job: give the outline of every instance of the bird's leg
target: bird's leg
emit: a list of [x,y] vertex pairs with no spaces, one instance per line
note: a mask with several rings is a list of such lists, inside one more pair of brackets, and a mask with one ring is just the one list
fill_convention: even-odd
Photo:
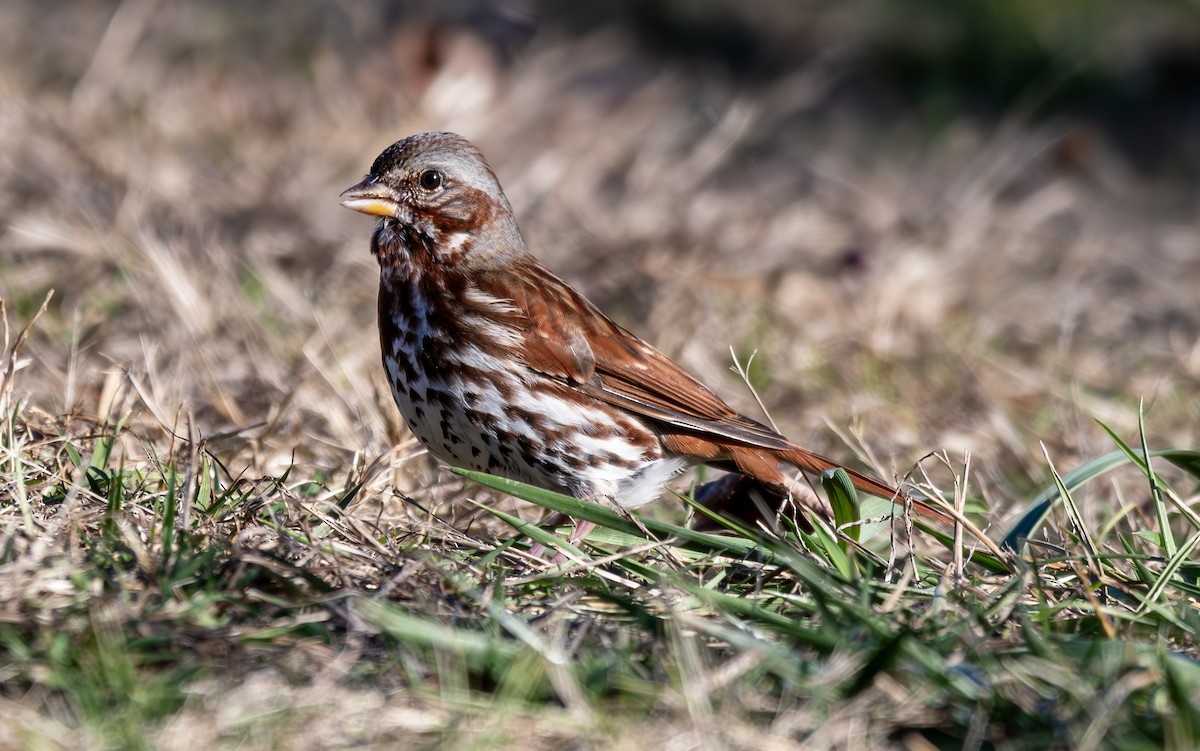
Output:
[[573,545],[576,545],[580,542],[596,527],[595,523],[587,521],[577,521],[575,529],[569,537],[568,542]]
[[[576,545],[584,539],[595,527],[595,523],[584,521],[578,521],[573,531],[567,541],[572,545]],[[546,546],[540,543],[535,542],[530,548],[529,553],[536,557],[542,557],[546,552]],[[568,559],[561,551],[557,551],[554,560],[557,564],[563,562]],[[556,523],[561,519],[552,517],[552,520]],[[557,518],[563,515],[556,515]]]

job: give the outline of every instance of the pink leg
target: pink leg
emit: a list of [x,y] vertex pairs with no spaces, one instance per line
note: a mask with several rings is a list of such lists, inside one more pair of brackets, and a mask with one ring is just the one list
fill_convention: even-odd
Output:
[[[568,542],[573,545],[577,545],[581,541],[597,526],[594,523],[585,521],[577,521],[574,530],[568,538]],[[540,543],[536,543],[530,547],[530,554],[536,557],[541,557],[546,551],[546,547]],[[561,552],[557,552],[554,558],[555,562],[563,562],[568,559]]]
[[576,545],[584,539],[595,527],[596,524],[588,521],[577,521],[575,529],[568,539],[569,544]]

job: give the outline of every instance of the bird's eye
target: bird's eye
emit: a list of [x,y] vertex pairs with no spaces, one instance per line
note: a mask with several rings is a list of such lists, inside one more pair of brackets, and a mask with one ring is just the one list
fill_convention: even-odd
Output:
[[430,169],[421,173],[418,180],[420,187],[428,191],[434,191],[443,186],[444,176],[441,171],[434,169]]

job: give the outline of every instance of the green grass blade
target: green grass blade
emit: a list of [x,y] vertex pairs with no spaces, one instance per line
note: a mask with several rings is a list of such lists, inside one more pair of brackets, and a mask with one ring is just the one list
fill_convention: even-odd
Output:
[[[860,540],[861,528],[858,523],[862,519],[858,498],[849,476],[844,469],[839,468],[822,474],[821,483],[833,511],[835,528],[856,542]],[[842,549],[847,546],[842,542]]]
[[1200,669],[1195,661],[1188,661],[1167,652],[1164,647],[1159,647],[1159,657],[1163,670],[1163,682],[1167,695],[1174,706],[1174,711],[1167,719],[1168,741],[1166,748],[1196,748],[1200,740],[1200,712],[1197,708],[1195,697],[1200,694]]
[[[1136,465],[1143,474],[1147,476],[1152,485],[1152,493],[1157,490],[1156,500],[1163,501],[1164,497],[1162,491],[1165,487],[1165,483],[1153,471],[1149,463],[1149,458],[1156,456],[1164,455],[1164,452],[1150,452],[1148,456],[1134,450],[1122,440],[1105,424],[1099,423],[1130,461]],[[1200,516],[1188,506],[1176,501],[1175,504],[1178,509],[1196,528],[1200,529]],[[1164,520],[1168,521],[1166,534],[1170,534],[1169,529],[1169,522],[1164,511],[1164,516],[1160,518],[1160,525]],[[1171,452],[1167,458],[1179,452]],[[1164,537],[1163,543],[1165,548],[1166,541]]]
[[1188,450],[1162,450],[1151,452],[1151,456],[1162,457],[1189,474],[1198,481],[1200,481],[1200,452]]
[[519,533],[550,549],[557,549],[562,551],[570,558],[580,562],[588,560],[588,555],[567,540],[534,524],[525,521],[516,516],[482,503],[470,501],[475,506],[495,516],[511,526]]
[[[644,539],[644,535],[632,521],[612,510],[559,493],[480,472],[458,468],[450,468],[454,472],[480,484],[574,518],[590,521],[598,525]],[[654,533],[673,537],[701,549],[743,556],[763,553],[762,548],[753,542],[743,539],[700,532],[650,518],[638,517],[642,524]]]
[[522,648],[519,644],[487,633],[459,628],[439,621],[415,615],[390,602],[366,599],[355,599],[353,603],[353,610],[366,621],[371,623],[402,643],[414,646],[444,650],[461,656],[477,667],[489,667],[498,662],[506,663],[512,660]]
[[827,651],[834,649],[841,641],[838,636],[825,629],[816,629],[806,628],[794,618],[766,608],[754,599],[711,590],[687,582],[674,582],[679,586],[710,607],[722,613],[743,618],[759,626],[785,635],[799,642]]
[[1161,480],[1154,471],[1151,464],[1151,456],[1146,437],[1144,415],[1144,401],[1139,401],[1138,424],[1141,447],[1141,456],[1145,458],[1145,471],[1158,523],[1159,533],[1161,537],[1163,547],[1168,557],[1176,556],[1177,547],[1171,527],[1167,505],[1163,496]]
[[1140,616],[1144,612],[1148,604],[1157,601],[1183,564],[1190,561],[1192,553],[1200,542],[1200,530],[1190,536],[1176,551],[1171,557],[1140,605],[1137,612]]
[[[1040,494],[1031,502],[1029,510],[1016,522],[1001,542],[1001,548],[1016,551],[1023,540],[1035,534],[1044,522],[1052,506],[1060,497],[1059,488],[1057,483]],[[1121,451],[1114,451],[1089,461],[1061,476],[1062,484],[1068,489],[1073,490],[1109,472],[1135,460],[1137,454],[1129,455]],[[1186,449],[1153,450],[1150,455],[1164,458],[1200,478],[1200,452]]]
[[854,569],[846,552],[834,533],[830,531],[824,521],[820,519],[813,519],[813,532],[810,534],[799,532],[811,551],[823,558],[839,572],[846,579],[852,578],[854,574]]
[[1097,556],[1097,549],[1070,490],[1063,482],[1049,455],[1048,449],[1042,444],[1043,454],[1049,467],[1060,497],[1063,501],[1074,529],[1084,547],[1084,551],[1089,563],[1093,569],[1094,573],[1100,574],[1096,564]]

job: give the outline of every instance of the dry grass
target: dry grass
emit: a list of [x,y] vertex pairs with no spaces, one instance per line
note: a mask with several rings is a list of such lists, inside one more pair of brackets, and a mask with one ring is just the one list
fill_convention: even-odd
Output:
[[[912,730],[949,721],[886,676],[851,700],[775,705],[737,680],[767,658],[749,651],[726,663],[701,655],[681,675],[740,687],[713,706],[709,688],[647,697],[642,721],[625,725],[553,675],[559,707],[498,712],[477,704],[474,669],[418,666],[357,612],[359,598],[378,591],[418,612],[447,616],[499,527],[462,499],[494,497],[428,464],[397,420],[378,363],[368,222],[336,202],[387,143],[422,129],[453,129],[478,142],[502,180],[534,251],[621,322],[675,356],[750,414],[754,403],[728,366],[755,351],[755,383],[783,431],[827,455],[853,455],[825,424],[861,434],[885,475],[901,474],[928,452],[945,449],[956,466],[968,450],[992,530],[1012,522],[1050,479],[1039,441],[1059,468],[1071,468],[1113,449],[1094,417],[1133,437],[1142,399],[1152,447],[1196,447],[1200,364],[1200,194],[1131,169],[1099,132],[1079,122],[960,121],[930,137],[915,114],[879,124],[834,97],[845,52],[832,44],[811,63],[755,83],[657,59],[612,27],[571,36],[548,26],[510,60],[462,28],[395,20],[374,4],[276,4],[252,14],[233,5],[130,0],[56,7],[13,1],[0,10],[0,291],[11,325],[23,327],[52,289],[49,307],[12,363],[0,497],[0,619],[53,654],[55,633],[88,635],[81,662],[45,669],[56,675],[129,674],[94,694],[145,689],[126,728],[84,722],[44,676],[20,677],[0,663],[2,715],[0,746],[355,747],[413,738],[464,746],[607,747],[844,747],[848,741],[922,748]],[[202,678],[144,687],[140,664],[100,671],[85,659],[129,659],[135,640],[164,640],[170,653],[200,654]],[[1125,503],[1144,521],[1154,515],[1141,477],[1116,480],[1081,512],[1098,529]],[[155,559],[165,532],[155,504],[182,488],[177,551]],[[173,599],[153,585],[194,577],[243,594]],[[665,636],[685,655],[706,649],[686,619]],[[71,578],[106,555],[112,560],[92,595]],[[148,493],[126,508],[112,508],[114,477]],[[834,686],[857,667],[841,653],[822,666]],[[203,559],[214,540],[232,545],[228,558]],[[554,603],[543,626],[552,633],[562,605]],[[113,551],[88,547],[97,538],[120,542]],[[201,568],[179,574],[191,554]]]

